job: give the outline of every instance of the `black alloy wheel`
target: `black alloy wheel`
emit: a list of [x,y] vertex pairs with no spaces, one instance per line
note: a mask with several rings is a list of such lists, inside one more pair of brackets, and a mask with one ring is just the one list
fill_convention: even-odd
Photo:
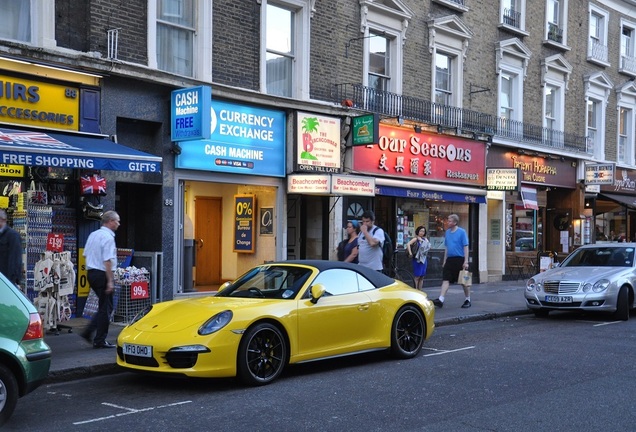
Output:
[[285,338],[279,329],[275,326],[269,323],[260,323],[249,329],[243,337],[239,346],[237,366],[238,377],[244,383],[250,385],[263,385],[268,384],[278,377],[282,371],[287,361],[288,350]]
[[401,308],[396,315],[393,322],[391,332],[391,351],[394,356],[398,358],[408,359],[416,356],[422,348],[425,337],[425,323],[421,312],[414,306],[408,305]]

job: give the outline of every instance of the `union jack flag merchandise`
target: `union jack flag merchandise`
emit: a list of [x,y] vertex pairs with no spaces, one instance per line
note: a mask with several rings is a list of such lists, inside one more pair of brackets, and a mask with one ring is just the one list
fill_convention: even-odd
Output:
[[91,175],[82,175],[80,181],[81,179],[81,190],[83,195],[106,195],[106,180],[101,176],[97,174]]

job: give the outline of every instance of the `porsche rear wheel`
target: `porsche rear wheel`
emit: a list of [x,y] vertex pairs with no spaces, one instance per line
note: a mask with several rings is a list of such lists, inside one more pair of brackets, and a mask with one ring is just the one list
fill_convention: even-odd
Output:
[[270,383],[280,375],[286,363],[288,349],[283,335],[277,327],[268,323],[260,323],[249,329],[244,335],[239,346],[237,365],[237,374],[239,379],[244,383],[250,385],[264,385]]
[[398,358],[411,358],[416,356],[422,348],[425,337],[425,323],[421,312],[413,306],[404,306],[399,310],[394,319],[391,331],[391,351],[394,356]]

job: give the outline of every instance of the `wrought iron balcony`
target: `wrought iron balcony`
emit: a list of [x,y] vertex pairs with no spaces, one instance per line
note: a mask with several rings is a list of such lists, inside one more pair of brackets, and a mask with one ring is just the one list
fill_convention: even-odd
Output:
[[621,58],[620,71],[623,72],[627,73],[631,75],[636,75],[636,59],[635,57],[625,56],[621,56]]
[[521,13],[511,9],[505,8],[503,14],[503,23],[505,24],[516,28],[520,28],[521,18]]
[[426,100],[373,89],[359,84],[335,84],[333,101],[344,106],[378,114],[385,117],[400,117],[418,124],[438,126],[444,129],[454,129],[458,132],[492,136],[515,142],[575,153],[589,153],[588,140],[585,136],[581,136],[513,120],[506,119],[475,111],[436,103]]
[[603,62],[608,62],[608,49],[607,45],[602,44],[600,41],[594,38],[590,37],[588,49],[588,58],[593,60],[597,60]]
[[548,34],[548,40],[553,41],[559,43],[563,43],[563,29],[553,23],[549,23]]

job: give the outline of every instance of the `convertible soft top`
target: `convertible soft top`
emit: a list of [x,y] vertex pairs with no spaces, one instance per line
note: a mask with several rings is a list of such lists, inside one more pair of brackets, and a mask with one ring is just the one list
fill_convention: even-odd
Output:
[[394,283],[394,279],[390,278],[381,272],[374,270],[362,265],[338,261],[320,260],[291,260],[289,261],[268,262],[267,265],[305,265],[314,267],[321,271],[331,269],[342,268],[352,270],[363,275],[366,278],[377,288],[389,285]]

